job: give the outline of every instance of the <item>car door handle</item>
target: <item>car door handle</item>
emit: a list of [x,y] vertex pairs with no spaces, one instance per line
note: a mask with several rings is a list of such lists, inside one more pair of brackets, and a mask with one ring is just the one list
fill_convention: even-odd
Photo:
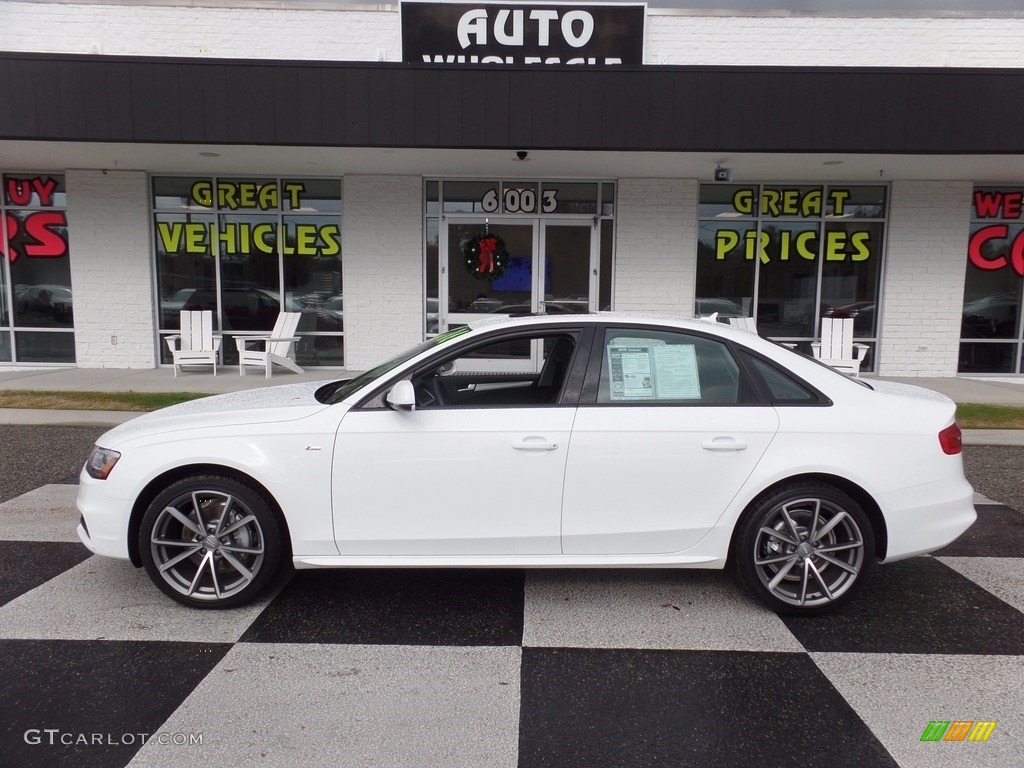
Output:
[[551,442],[544,437],[536,436],[531,437],[527,437],[512,443],[512,448],[516,450],[531,451],[552,451],[558,449],[558,444]]
[[715,452],[733,452],[745,450],[747,447],[747,442],[730,437],[720,436],[703,442],[702,447],[703,449]]

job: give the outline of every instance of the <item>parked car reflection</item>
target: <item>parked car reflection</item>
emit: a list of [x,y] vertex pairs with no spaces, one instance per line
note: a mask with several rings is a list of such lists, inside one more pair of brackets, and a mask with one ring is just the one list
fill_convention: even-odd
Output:
[[339,295],[331,297],[324,301],[317,311],[317,329],[324,331],[342,331],[344,315],[343,306],[343,295]]
[[741,306],[735,302],[724,298],[697,298],[695,304],[695,314],[699,317],[705,317],[717,313],[719,318],[742,317],[748,316]]
[[41,315],[52,319],[57,322],[68,323],[73,320],[73,308],[72,289],[66,286],[51,284],[42,284],[38,285],[22,285],[17,287],[15,297],[17,310],[22,317],[26,315]]
[[[223,330],[253,331],[268,330],[272,328],[281,310],[278,295],[275,291],[259,288],[228,289],[222,290]],[[179,311],[218,310],[216,289],[183,288],[177,291],[169,298],[161,301],[161,322],[164,329],[179,328]],[[306,308],[297,300],[285,298],[286,311],[302,311]]]
[[874,327],[876,307],[875,301],[862,301],[826,309],[822,316],[832,318],[854,318],[854,334],[865,336],[872,336]]
[[995,294],[964,303],[962,318],[962,338],[1013,338],[1016,334],[1020,297],[1006,294]]

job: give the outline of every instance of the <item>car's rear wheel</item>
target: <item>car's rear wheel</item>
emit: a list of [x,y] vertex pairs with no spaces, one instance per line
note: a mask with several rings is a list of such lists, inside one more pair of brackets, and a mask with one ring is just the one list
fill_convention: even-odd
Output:
[[251,601],[273,580],[281,566],[282,532],[275,513],[261,492],[237,479],[215,475],[198,475],[177,480],[156,496],[143,516],[139,537],[139,550],[148,576],[165,594],[185,605],[201,608],[224,608],[237,606]]
[[741,519],[735,535],[732,557],[742,580],[762,601],[779,613],[808,615],[828,612],[848,601],[861,586],[874,561],[874,540],[871,524],[860,505],[847,494],[829,485],[810,482],[792,484],[778,488],[754,502]]

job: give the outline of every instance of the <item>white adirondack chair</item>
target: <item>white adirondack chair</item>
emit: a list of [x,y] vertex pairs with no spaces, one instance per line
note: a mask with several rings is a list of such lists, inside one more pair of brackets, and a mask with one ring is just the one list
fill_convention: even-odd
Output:
[[812,350],[815,358],[832,367],[859,377],[860,367],[868,350],[867,345],[853,343],[854,318],[822,318],[821,341],[812,343]]
[[212,365],[214,374],[217,375],[217,365],[221,341],[221,336],[213,333],[212,310],[191,311],[183,310],[180,314],[180,333],[165,338],[172,355],[174,375],[178,376],[180,368],[185,366],[204,365]]
[[756,334],[757,332],[755,317],[729,317],[729,323],[731,326],[752,332]]
[[[273,329],[269,336],[240,336],[235,339],[239,355],[239,363],[240,375],[245,375],[246,365],[257,365],[265,367],[265,378],[271,378],[273,365],[278,364],[297,373],[303,373],[303,369],[289,356],[293,343],[300,339],[294,334],[302,314],[297,312],[281,312],[278,317]],[[250,348],[258,344],[263,348]]]

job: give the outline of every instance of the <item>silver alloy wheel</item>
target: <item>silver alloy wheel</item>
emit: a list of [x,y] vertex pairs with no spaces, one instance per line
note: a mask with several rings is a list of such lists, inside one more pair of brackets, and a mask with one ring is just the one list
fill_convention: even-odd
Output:
[[854,516],[840,505],[830,500],[816,497],[788,499],[776,505],[763,517],[754,539],[753,561],[758,578],[774,599],[792,606],[812,608],[831,604],[853,587],[865,565],[865,537]]
[[193,600],[218,601],[228,599],[246,589],[258,575],[265,559],[265,542],[263,530],[254,512],[238,497],[220,490],[194,490],[177,496],[158,513],[149,538],[150,553],[158,573],[165,583],[178,593]]

